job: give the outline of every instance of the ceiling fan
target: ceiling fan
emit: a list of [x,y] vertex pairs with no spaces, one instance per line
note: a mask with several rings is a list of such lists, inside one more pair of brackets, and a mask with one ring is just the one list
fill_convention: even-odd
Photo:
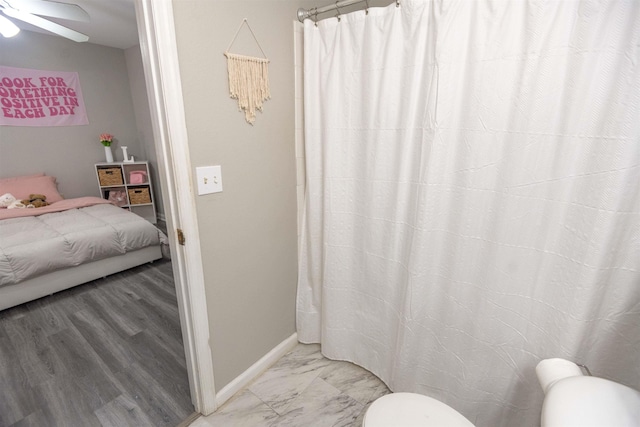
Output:
[[42,17],[43,16],[75,21],[89,21],[90,18],[86,11],[76,4],[71,4],[45,0],[0,0],[0,33],[5,37],[11,37],[17,34],[21,30],[11,20],[2,15],[22,21],[77,42],[85,42],[89,40],[88,36]]

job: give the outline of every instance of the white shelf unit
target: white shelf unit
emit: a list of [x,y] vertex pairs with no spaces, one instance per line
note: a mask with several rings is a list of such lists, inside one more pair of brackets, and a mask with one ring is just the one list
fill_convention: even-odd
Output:
[[[95,170],[99,188],[100,197],[107,199],[112,191],[119,191],[124,192],[126,199],[122,201],[122,208],[127,209],[154,224],[157,222],[155,204],[153,198],[153,187],[151,182],[148,162],[138,161],[134,162],[125,162],[99,163],[95,164]],[[146,180],[142,183],[130,183],[131,172],[140,171],[146,173]]]

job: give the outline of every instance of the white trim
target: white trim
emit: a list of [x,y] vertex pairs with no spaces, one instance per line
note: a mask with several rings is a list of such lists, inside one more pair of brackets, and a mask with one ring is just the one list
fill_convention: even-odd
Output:
[[[185,119],[172,5],[171,0],[136,0],[136,11],[142,56],[157,154],[167,221],[168,234],[171,246],[174,271],[192,401],[197,412],[207,415],[217,410],[216,403],[212,357],[209,339],[209,328],[203,269],[194,196],[192,191],[184,191],[192,188],[188,140]],[[173,230],[181,227],[186,238],[185,246],[179,246]]]
[[161,221],[166,222],[166,218],[164,214],[165,213],[159,212],[157,212],[157,219]]
[[217,393],[216,398],[217,405],[220,406],[238,392],[242,390],[271,366],[291,350],[298,344],[296,332],[275,347],[259,360],[224,387]]

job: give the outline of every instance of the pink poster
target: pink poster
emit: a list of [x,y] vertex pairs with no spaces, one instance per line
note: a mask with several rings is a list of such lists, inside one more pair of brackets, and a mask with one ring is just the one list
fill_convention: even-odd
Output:
[[78,74],[74,72],[48,71],[0,66],[0,125],[25,126],[60,126],[87,125],[88,121],[82,96]]

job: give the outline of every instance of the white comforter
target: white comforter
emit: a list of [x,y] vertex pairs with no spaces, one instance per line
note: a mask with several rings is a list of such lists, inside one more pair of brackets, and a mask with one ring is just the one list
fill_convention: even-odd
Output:
[[56,270],[74,266],[84,263],[122,254],[152,245],[159,245],[165,236],[149,222],[138,216],[111,204],[98,204],[91,206],[34,216],[13,218],[0,220],[0,286],[18,283],[26,279]]

